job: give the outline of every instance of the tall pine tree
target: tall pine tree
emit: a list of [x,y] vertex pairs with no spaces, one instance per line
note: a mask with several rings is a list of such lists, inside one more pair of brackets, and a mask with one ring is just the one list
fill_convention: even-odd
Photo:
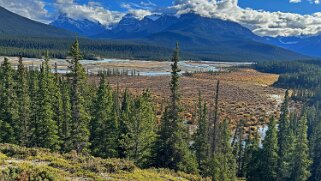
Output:
[[101,78],[96,98],[94,105],[95,108],[91,123],[91,146],[92,152],[95,156],[99,156],[105,158],[114,157],[118,157],[117,148],[117,130],[118,128],[113,115],[114,114],[113,109],[113,100],[112,91],[108,84],[106,83],[104,75],[101,75]]
[[261,170],[262,165],[261,161],[262,157],[261,158],[262,152],[262,151],[259,146],[260,145],[260,141],[258,129],[257,128],[254,134],[252,139],[250,134],[248,138],[249,139],[247,144],[249,144],[247,151],[246,149],[248,159],[246,160],[245,167],[245,176],[247,181],[256,181],[261,179],[262,169]]
[[30,127],[30,101],[28,89],[27,75],[27,71],[23,64],[21,55],[19,58],[19,62],[17,76],[17,89],[18,115],[19,117],[17,123],[18,132],[17,133],[17,141],[20,145],[25,146],[26,146],[31,142],[29,141],[31,132]]
[[288,108],[289,96],[289,91],[287,90],[285,94],[284,102],[283,103],[281,107],[281,112],[278,129],[278,149],[279,147],[278,154],[279,158],[278,161],[277,180],[282,181],[282,180],[286,180],[290,178],[290,170],[289,166],[290,162],[293,152],[294,140],[294,136],[293,132],[290,127],[289,114]]
[[58,150],[59,148],[58,126],[57,125],[53,118],[52,97],[51,89],[52,85],[52,78],[51,71],[49,65],[49,56],[47,51],[45,55],[45,59],[41,66],[41,70],[39,79],[38,102],[39,106],[37,112],[38,110],[37,124],[38,132],[35,133],[35,145],[40,147],[49,148],[54,150]]
[[291,176],[290,180],[293,181],[305,181],[309,178],[311,174],[309,169],[311,162],[310,158],[309,157],[309,151],[307,135],[307,119],[306,115],[303,115],[301,119],[300,119],[298,123],[297,134],[295,145],[294,153],[292,158],[291,169]]
[[60,83],[61,87],[60,88],[62,100],[62,112],[60,126],[59,124],[60,129],[59,134],[61,145],[61,151],[66,152],[70,152],[73,148],[72,149],[71,134],[71,123],[72,119],[71,112],[70,90],[70,86],[68,83],[68,82],[60,80],[63,81]]
[[4,61],[1,66],[1,70],[2,74],[0,82],[1,84],[0,89],[1,87],[0,94],[0,120],[2,121],[0,126],[2,131],[0,135],[1,136],[0,140],[3,142],[10,143],[17,143],[17,135],[14,133],[17,133],[18,127],[17,120],[19,116],[18,115],[18,110],[16,96],[14,77],[14,71],[11,66],[8,59],[6,58],[5,57]]
[[68,74],[71,86],[71,107],[72,111],[71,132],[71,148],[75,150],[79,153],[87,152],[89,144],[89,134],[90,134],[88,126],[90,119],[90,115],[89,115],[85,105],[84,92],[83,92],[87,79],[85,70],[79,61],[82,59],[82,55],[80,51],[78,39],[73,43],[70,52],[71,57],[72,55],[72,59],[67,61],[70,65],[68,66],[70,73]]
[[206,103],[204,103],[204,105],[201,97],[201,92],[199,92],[199,97],[197,109],[197,116],[198,128],[194,138],[195,143],[193,145],[194,151],[195,149],[196,156],[200,171],[204,173],[209,172],[208,169],[208,157],[210,149],[209,138],[209,127],[207,107]]
[[310,152],[310,156],[313,161],[313,163],[311,166],[311,174],[312,174],[310,178],[311,181],[317,181],[321,180],[321,143],[320,145],[321,139],[321,118],[320,109],[316,114],[316,120],[312,126],[313,126],[312,134],[310,139],[309,142],[310,148],[309,146]]
[[231,140],[230,130],[228,121],[223,121],[225,122],[220,123],[217,136],[218,136],[218,143],[216,149],[216,151],[210,164],[211,173],[212,179],[214,181],[232,181],[236,180],[236,173],[237,169],[236,160],[233,154],[233,149],[232,149],[230,140]]
[[189,173],[193,173],[197,172],[197,162],[195,157],[189,148],[189,143],[187,130],[180,115],[181,107],[180,109],[179,102],[180,98],[178,90],[179,86],[179,75],[180,69],[178,68],[179,54],[179,48],[177,44],[172,60],[173,63],[171,67],[172,67],[170,88],[171,92],[171,100],[170,105],[168,105],[162,117],[161,122],[160,129],[158,134],[158,138],[155,143],[154,154],[154,161],[155,166],[160,167],[164,167],[176,170],[184,171]]
[[268,127],[268,131],[266,132],[266,136],[264,140],[263,141],[262,160],[262,171],[261,180],[268,181],[273,181],[277,179],[277,174],[278,150],[277,133],[276,122],[274,117],[272,117],[269,122]]
[[39,134],[39,130],[38,126],[39,126],[38,120],[39,114],[38,110],[39,110],[38,94],[39,90],[39,80],[38,80],[40,76],[38,68],[34,66],[30,66],[28,71],[29,79],[28,83],[29,87],[30,107],[30,129],[31,133],[30,138],[28,145],[29,146],[37,146],[38,142],[37,141]]
[[58,66],[56,62],[55,64],[54,71],[54,78],[50,73],[51,85],[50,83],[51,96],[53,97],[52,102],[53,115],[53,119],[56,123],[58,127],[58,133],[60,145],[62,144],[63,140],[61,140],[62,132],[63,132],[62,128],[63,118],[63,102],[61,92],[61,78],[58,72]]
[[[131,119],[133,115],[132,110],[133,112],[133,100],[131,95],[127,89],[126,88],[122,100],[119,118],[118,147],[118,153],[120,157],[121,158],[125,158],[129,159],[129,152],[131,148],[132,146],[133,148],[132,135],[132,128]],[[114,110],[117,115],[118,112],[117,107],[114,107]],[[118,88],[117,91],[116,95],[118,95]],[[118,101],[117,99],[114,101]]]
[[129,155],[132,160],[139,166],[144,167],[148,166],[151,158],[151,149],[150,145],[154,143],[156,136],[156,117],[150,94],[148,90],[143,91],[143,95],[135,99],[134,106],[134,111],[133,109],[134,114],[131,122],[132,126],[132,138],[133,146],[130,151]]

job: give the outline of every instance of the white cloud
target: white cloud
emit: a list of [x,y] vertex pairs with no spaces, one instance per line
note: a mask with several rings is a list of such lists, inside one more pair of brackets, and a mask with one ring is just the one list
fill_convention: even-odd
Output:
[[148,7],[157,7],[157,5],[156,4],[151,2],[152,1],[148,1],[146,2],[142,1],[139,3],[143,6]]
[[128,12],[129,13],[136,17],[136,18],[141,20],[146,16],[152,15],[152,12],[148,11],[150,10],[138,9],[129,9]]
[[152,15],[153,14],[152,12],[156,6],[156,5],[150,2],[151,1],[145,2],[141,1],[140,4],[132,3],[123,3],[122,2],[121,7],[127,10],[128,11],[126,12],[131,14],[138,19],[142,19],[146,16]]
[[73,0],[56,0],[55,6],[56,6],[60,14],[64,14],[71,18],[78,20],[81,19],[87,19],[93,21],[98,22],[106,26],[107,26],[111,25],[120,21],[120,20],[124,15],[124,13],[113,11],[106,9],[97,2],[91,1],[86,4],[79,4],[77,3]]
[[299,0],[291,0],[288,2],[293,3],[299,3],[303,1]]
[[1,6],[15,13],[28,18],[34,20],[42,22],[47,23],[51,20],[52,17],[45,8],[46,4],[46,3],[41,0],[0,0],[0,6]]
[[238,0],[175,0],[174,5],[170,8],[175,11],[179,14],[187,13],[192,11],[205,17],[218,18],[232,21],[237,22],[247,27],[257,34],[263,36],[289,36],[312,35],[317,34],[321,32],[321,12],[310,15],[303,15],[291,13],[277,12],[272,12],[260,10],[254,10],[249,8],[245,9],[238,6]]
[[[307,0],[309,3],[314,4],[320,4],[320,0]],[[301,0],[289,0],[290,3],[300,3],[303,1]]]

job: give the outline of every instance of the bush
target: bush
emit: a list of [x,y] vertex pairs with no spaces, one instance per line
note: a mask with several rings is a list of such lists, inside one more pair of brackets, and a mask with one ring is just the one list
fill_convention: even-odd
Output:
[[[16,145],[6,144],[0,144],[0,152],[1,152],[6,155],[10,157],[21,158],[26,158],[30,156],[37,156],[38,152],[38,150],[33,148],[29,148],[21,147]],[[45,149],[42,149],[42,151],[45,151]],[[47,150],[48,152],[50,151],[48,150]]]
[[40,181],[50,181],[61,180],[61,178],[57,179],[59,178],[53,173],[52,173],[46,169],[44,169],[40,167],[31,167],[23,165],[22,166],[16,167],[9,167],[3,170],[0,175],[0,179],[11,181],[9,180],[17,180]]
[[0,165],[4,164],[4,162],[7,158],[8,157],[0,152]]

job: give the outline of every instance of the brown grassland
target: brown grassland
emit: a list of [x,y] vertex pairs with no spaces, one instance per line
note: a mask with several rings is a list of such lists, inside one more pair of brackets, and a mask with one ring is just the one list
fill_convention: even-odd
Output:
[[[278,80],[278,75],[272,74],[261,73],[251,69],[237,69],[232,71],[217,73],[198,73],[187,76],[182,76],[180,80],[181,106],[182,105],[184,114],[189,121],[193,122],[195,116],[190,113],[195,113],[199,90],[201,93],[203,98],[209,106],[211,112],[213,105],[217,80],[220,80],[220,92],[219,101],[220,119],[228,119],[235,123],[241,119],[246,119],[248,126],[250,126],[264,123],[270,115],[278,115],[281,102],[282,102],[285,90],[273,87],[271,85]],[[169,97],[169,88],[170,76],[154,76],[150,77],[144,76],[135,76],[133,77],[128,76],[124,77],[109,77],[108,80],[112,87],[116,89],[118,83],[120,90],[128,89],[134,94],[139,94],[145,89],[149,89],[151,92],[154,100],[157,104],[157,109],[158,115],[161,115],[164,106],[164,102],[168,101]],[[98,83],[99,79],[95,76],[94,80]]]

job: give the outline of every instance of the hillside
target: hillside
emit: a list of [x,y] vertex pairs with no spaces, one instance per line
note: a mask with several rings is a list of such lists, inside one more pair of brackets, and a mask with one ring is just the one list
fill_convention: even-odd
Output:
[[75,34],[71,32],[49,25],[43,24],[18,15],[9,11],[2,7],[0,7],[0,20],[1,24],[0,29],[0,35],[13,36],[18,36],[39,37],[60,37],[75,36]]
[[274,37],[276,38],[267,37],[265,38],[265,42],[273,45],[288,49],[289,50],[301,53],[301,54],[306,55],[318,57],[321,57],[321,51],[320,53],[321,45],[321,35],[318,35],[314,36],[306,36],[294,37],[296,36],[288,37]]
[[207,179],[202,179],[200,176],[186,174],[181,172],[177,173],[166,169],[140,169],[131,162],[126,160],[116,159],[103,159],[90,156],[80,156],[75,153],[62,154],[56,153],[46,149],[27,148],[8,144],[0,144],[0,180],[24,180],[27,178],[41,180],[45,180],[45,179],[53,181],[58,180],[60,181],[67,180],[136,180],[142,181],[146,180],[161,181],[170,180],[174,181],[178,180],[183,181],[194,180],[194,181]]
[[145,37],[150,42],[158,42],[158,45],[166,46],[170,46],[172,40],[174,39],[180,42],[182,50],[198,55],[202,59],[214,60],[237,61],[285,60],[290,60],[305,59],[306,57],[288,50],[274,46],[258,42],[262,38],[254,34],[249,30],[236,23],[219,19],[205,18],[195,14],[185,14],[187,15],[182,15],[178,22],[161,32]]

